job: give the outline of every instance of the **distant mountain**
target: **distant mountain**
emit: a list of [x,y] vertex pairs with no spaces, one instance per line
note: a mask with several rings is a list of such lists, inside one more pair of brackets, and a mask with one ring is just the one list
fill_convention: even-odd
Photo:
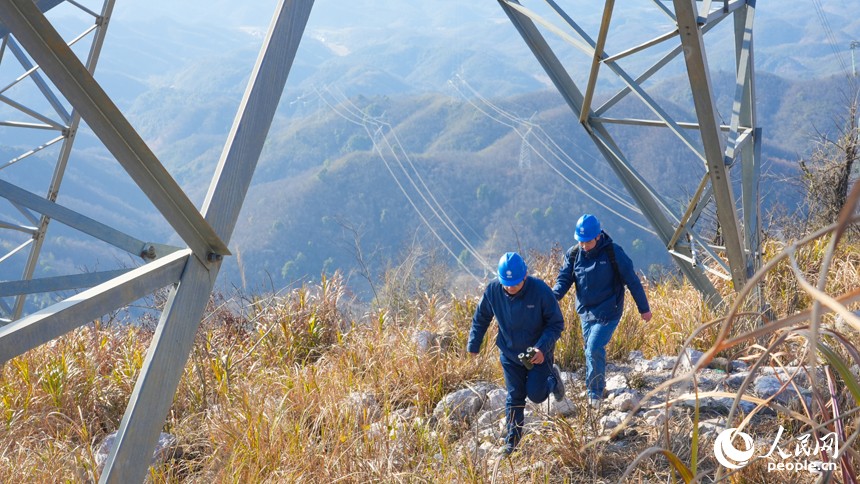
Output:
[[[440,220],[446,217],[488,261],[499,252],[518,248],[548,250],[553,244],[570,245],[573,220],[584,211],[599,213],[608,232],[629,250],[644,271],[652,264],[668,264],[668,258],[656,237],[620,219],[621,214],[647,226],[642,216],[620,208],[591,189],[592,201],[559,177],[557,169],[576,179],[547,149],[527,150],[520,135],[480,113],[466,100],[437,95],[400,98],[355,98],[353,109],[382,114],[408,155],[395,156],[383,148],[383,157],[372,150],[371,133],[337,115],[347,108],[335,105],[273,132],[258,173],[259,182],[252,187],[234,241],[241,254],[244,281],[273,280],[277,286],[296,278],[314,278],[324,269],[356,270],[354,233],[343,226],[347,225],[361,234],[361,250],[374,255],[374,266],[380,269],[393,262],[415,237],[429,245],[440,245],[433,231],[456,253],[463,255],[466,251]],[[575,163],[622,194],[617,181],[560,98],[553,92],[492,100],[504,109],[522,116],[530,115]],[[792,111],[814,111],[811,122],[838,113],[844,104],[838,96],[825,96],[828,91],[838,92],[845,78],[794,83],[763,74],[760,82],[769,88],[781,87],[786,96],[764,95],[758,109],[765,126],[793,125],[793,116],[784,106],[795,105]],[[777,181],[794,176],[798,153],[807,149],[815,132],[778,131],[763,145],[762,213],[769,213],[779,205],[793,211],[800,199],[796,187]],[[684,153],[665,153],[654,135],[646,132],[622,139],[634,167],[668,199],[686,200],[700,176],[675,157]],[[816,99],[814,110],[795,104],[797,91]],[[443,213],[438,216],[427,209],[423,197],[438,200]],[[240,269],[231,261],[224,267],[229,275]],[[619,215],[602,208],[597,201],[609,204]],[[422,194],[411,185],[427,184]],[[822,109],[820,99],[828,99],[828,109]],[[470,256],[462,260],[475,264]]]
[[[222,276],[223,284],[259,284],[270,279],[277,286],[337,269],[354,274],[360,269],[355,243],[378,273],[416,243],[442,252],[460,273],[465,267],[479,275],[480,266],[461,242],[466,241],[485,259],[510,248],[545,250],[555,244],[569,245],[572,223],[581,211],[597,211],[612,236],[628,248],[641,268],[670,262],[657,238],[596,204],[557,174],[568,169],[531,133],[515,132],[505,119],[491,119],[492,111],[478,95],[514,116],[538,124],[570,159],[618,193],[623,191],[496,2],[441,0],[432,4],[362,0],[316,3],[232,242],[237,256],[227,259]],[[202,203],[276,1],[152,2],[118,3],[96,77],[195,203]],[[780,177],[791,176],[798,156],[807,153],[816,131],[833,132],[845,106],[847,45],[860,35],[860,21],[842,14],[840,2],[823,2],[832,30],[827,36],[810,4],[795,2],[759,6],[756,15],[757,112],[764,131],[764,172]],[[150,204],[85,126],[80,129],[59,202],[135,235],[159,238],[153,242],[181,244]],[[660,148],[660,135],[631,132],[619,139],[639,172],[673,201],[688,197],[685,186],[702,174],[675,169],[681,152]],[[51,228],[64,239],[48,243],[39,275],[56,275],[92,267],[135,263],[61,227]],[[666,19],[646,19],[642,2],[616,4],[612,50],[617,51],[669,27]],[[735,56],[726,44],[711,58],[720,111],[729,114],[735,80],[727,73]],[[686,78],[673,76],[650,83],[651,94],[669,103],[674,114],[688,121]],[[779,202],[793,208],[798,197],[786,183],[763,187],[764,212]],[[590,1],[565,2],[588,30],[598,26],[602,12]],[[50,172],[42,165],[22,166],[3,171],[4,179],[35,180]],[[72,260],[62,248],[69,243],[91,248],[92,260]],[[384,147],[383,132],[406,151],[380,155],[373,142]],[[354,118],[358,111],[386,124],[380,132]],[[619,86],[607,85],[597,92],[598,101]],[[647,226],[640,215],[618,211]],[[577,52],[563,55],[564,62],[576,60]],[[13,140],[2,140],[12,157]],[[422,196],[437,207],[433,214]]]

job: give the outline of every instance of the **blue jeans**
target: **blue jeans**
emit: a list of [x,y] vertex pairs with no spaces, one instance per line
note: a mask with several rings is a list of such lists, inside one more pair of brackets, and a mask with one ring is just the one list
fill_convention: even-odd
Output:
[[502,353],[500,359],[505,379],[506,388],[508,393],[506,403],[506,425],[507,429],[506,444],[512,447],[516,447],[522,436],[522,429],[524,421],[524,408],[526,398],[536,403],[544,402],[556,385],[555,379],[552,375],[552,358],[546,358],[544,362],[539,365],[534,365],[530,371],[518,360],[510,360]]
[[619,320],[610,320],[608,321],[600,321],[582,322],[581,326],[585,348],[586,372],[586,386],[589,398],[602,399],[605,387],[606,347],[619,323]]

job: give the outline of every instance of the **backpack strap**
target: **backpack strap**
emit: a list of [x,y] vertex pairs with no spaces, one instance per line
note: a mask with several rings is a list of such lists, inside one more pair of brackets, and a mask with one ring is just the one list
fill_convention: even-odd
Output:
[[[618,266],[615,253],[614,244],[611,243],[607,246],[606,251],[615,277],[615,281],[620,281],[623,288],[624,283]],[[573,266],[580,249],[578,244],[570,248],[567,253],[567,257],[570,265]],[[574,273],[573,281],[573,285],[576,286],[576,278]]]
[[616,259],[615,253],[614,244],[610,243],[607,247],[607,253],[608,257],[613,269],[615,278],[621,282],[623,288],[624,283],[620,273]]
[[569,249],[566,255],[568,262],[571,267],[571,275],[573,283],[574,289],[576,292],[577,285],[576,281],[575,268],[574,264],[580,250],[580,245],[576,244]]

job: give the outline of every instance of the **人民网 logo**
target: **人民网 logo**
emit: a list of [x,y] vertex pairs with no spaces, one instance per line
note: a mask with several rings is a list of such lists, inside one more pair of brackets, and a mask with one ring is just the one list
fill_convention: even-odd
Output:
[[[775,471],[807,471],[816,475],[826,471],[836,470],[837,466],[833,460],[839,453],[839,445],[836,432],[832,432],[815,438],[808,432],[792,440],[795,442],[793,452],[788,445],[784,450],[780,445],[784,431],[784,427],[780,425],[778,432],[766,454],[761,455],[758,459],[768,459],[767,466],[768,472]],[[723,466],[732,470],[741,469],[750,463],[756,453],[755,442],[752,436],[735,428],[729,428],[720,432],[714,441],[714,454],[718,462]],[[738,437],[742,441],[744,449],[740,449],[735,446],[735,441]]]

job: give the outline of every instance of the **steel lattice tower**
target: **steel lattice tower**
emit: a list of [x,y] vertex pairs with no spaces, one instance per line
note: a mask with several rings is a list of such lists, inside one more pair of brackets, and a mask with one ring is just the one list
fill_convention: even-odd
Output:
[[[197,209],[93,77],[115,0],[97,0],[98,6],[87,7],[85,1],[41,0],[0,0],[0,30],[4,63],[12,56],[21,69],[13,84],[31,83],[43,98],[32,106],[9,96],[11,86],[0,86],[0,102],[19,117],[0,123],[0,127],[48,134],[45,140],[0,165],[1,171],[52,145],[60,146],[49,186],[35,188],[0,179],[0,232],[7,243],[0,264],[24,256],[21,280],[0,282],[0,316],[7,324],[0,329],[0,363],[6,361],[161,289],[171,289],[120,427],[116,443],[101,478],[102,482],[141,482],[173,398],[224,256],[230,255],[228,245],[314,1],[310,0],[280,0],[201,209]],[[760,131],[755,122],[752,41],[752,25],[755,1],[640,0],[663,14],[669,26],[662,34],[615,52],[607,51],[615,2],[606,0],[599,29],[591,35],[553,0],[533,0],[534,5],[514,0],[497,0],[605,158],[691,282],[714,302],[719,298],[705,271],[731,281],[739,290],[759,264],[758,186]],[[90,128],[186,245],[177,247],[130,235],[56,203],[80,120]],[[704,173],[685,210],[677,211],[637,171],[611,134],[615,126],[669,129],[691,152],[692,163]],[[50,223],[60,223],[140,258],[141,265],[133,269],[33,278]],[[729,123],[723,123],[715,102],[704,41],[705,34],[728,18],[733,19],[736,88]],[[680,57],[689,82],[693,121],[678,121],[645,89],[645,82]],[[579,86],[544,36],[545,31],[585,56],[585,81]],[[91,20],[78,37],[64,38],[48,17],[57,8],[76,8]],[[22,316],[27,295],[83,288],[86,290],[32,314]],[[616,116],[613,108],[632,96],[654,113],[653,120]],[[665,47],[655,62],[633,74],[622,66],[625,60]],[[614,96],[595,106],[597,89],[608,75],[623,85]],[[700,220],[709,209],[716,215],[722,245],[716,246]],[[730,170],[740,171],[741,200],[739,207],[733,195]],[[90,49],[76,53],[73,48],[88,40]]]
[[[146,457],[154,448],[188,358],[199,323],[224,257],[229,254],[228,245],[314,1],[310,0],[280,0],[201,210],[197,209],[92,76],[115,0],[107,0],[95,11],[71,0],[66,3],[92,15],[94,36],[89,54],[82,62],[69,45],[78,41],[64,39],[45,15],[65,2],[57,0],[2,0],[0,4],[4,50],[12,52],[24,68],[21,80],[31,79],[47,99],[51,112],[47,115],[3,96],[0,100],[36,121],[6,122],[2,126],[58,132],[52,143],[63,143],[54,177],[44,196],[0,180],[0,195],[23,216],[24,222],[0,221],[0,228],[30,237],[1,259],[5,260],[30,248],[29,262],[20,281],[0,283],[0,295],[14,298],[13,304],[0,304],[8,323],[0,331],[0,362],[4,362],[164,287],[170,287],[169,296],[119,429],[115,447],[109,457],[100,481],[122,483],[143,481],[150,460]],[[79,119],[83,119],[184,242],[185,248],[147,242],[55,203]],[[31,278],[48,225],[53,220],[140,257],[144,263],[135,269],[35,279]],[[19,318],[27,294],[90,287],[85,291],[32,314]]]
[[[600,24],[591,34],[554,0],[497,0],[593,142],[624,185],[688,279],[715,305],[721,300],[706,272],[731,282],[738,291],[760,265],[759,244],[760,221],[759,214],[760,130],[756,124],[753,58],[753,36],[754,0],[713,1],[673,0],[624,1],[605,0]],[[611,134],[620,126],[641,129],[667,128],[690,153],[690,162],[676,168],[701,172],[701,180],[682,210],[665,200],[657,186],[643,178]],[[735,49],[734,69],[735,89],[733,101],[724,118],[717,108],[705,44],[705,35],[727,19],[733,19],[732,38],[714,40],[718,46],[730,41]],[[625,18],[637,18],[636,8],[656,10],[666,20],[664,28],[636,45],[607,47],[612,39],[612,19],[616,9],[626,9]],[[681,63],[689,83],[691,104],[686,122],[670,114],[678,108],[664,106],[647,88],[645,83],[659,77],[661,70],[670,70],[673,61]],[[630,99],[627,108],[648,108],[652,119],[633,118],[623,112],[623,101]],[[621,86],[598,106],[595,97],[601,83]],[[739,203],[734,197],[730,169],[738,174],[742,195]],[[714,213],[717,226],[703,222],[703,213]],[[562,49],[572,49],[577,56],[562,57]],[[550,46],[550,35],[561,47]],[[663,182],[671,182],[672,176],[666,173]],[[579,73],[580,85],[573,79]]]

